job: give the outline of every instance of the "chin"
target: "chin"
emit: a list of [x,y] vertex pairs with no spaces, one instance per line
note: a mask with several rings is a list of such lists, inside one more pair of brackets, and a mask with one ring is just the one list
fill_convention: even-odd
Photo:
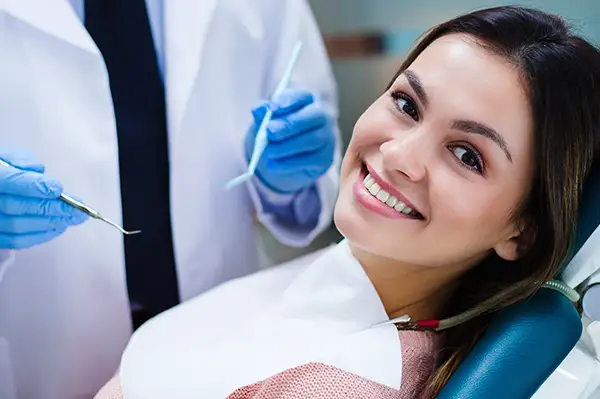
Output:
[[[341,190],[334,211],[334,223],[337,229],[344,238],[347,239],[352,247],[379,258],[396,261],[400,258],[404,258],[403,253],[409,260],[415,252],[411,248],[417,243],[407,242],[410,240],[402,239],[400,234],[397,238],[390,238],[390,236],[382,226],[374,226],[373,222],[357,211],[356,207],[350,194],[344,195],[344,190]],[[407,245],[402,245],[403,241]]]

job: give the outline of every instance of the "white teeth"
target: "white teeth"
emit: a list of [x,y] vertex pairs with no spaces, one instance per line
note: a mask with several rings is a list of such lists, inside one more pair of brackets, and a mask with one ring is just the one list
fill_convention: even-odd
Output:
[[363,181],[364,185],[371,194],[380,201],[385,204],[399,212],[408,215],[413,212],[413,209],[407,206],[401,201],[399,201],[395,196],[391,195],[384,190],[378,185],[370,174],[367,174]]
[[376,197],[382,202],[384,202],[384,203],[390,198],[390,194],[382,190],[380,190]]
[[377,195],[381,189],[379,185],[377,183],[373,183],[368,189],[368,190],[373,196],[377,196]]

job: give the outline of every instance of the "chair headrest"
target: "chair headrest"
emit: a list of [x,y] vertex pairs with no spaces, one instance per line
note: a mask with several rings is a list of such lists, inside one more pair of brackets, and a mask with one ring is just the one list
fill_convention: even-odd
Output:
[[517,304],[499,313],[471,352],[463,362],[437,397],[439,399],[478,399],[531,398],[552,372],[558,367],[580,338],[582,331],[582,326],[579,315],[569,300],[563,295],[554,291],[543,289],[530,299]]

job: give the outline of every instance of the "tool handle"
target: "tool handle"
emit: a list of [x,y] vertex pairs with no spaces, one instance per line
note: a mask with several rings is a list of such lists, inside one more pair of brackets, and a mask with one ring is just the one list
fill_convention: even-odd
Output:
[[62,193],[59,197],[60,200],[73,207],[81,211],[94,218],[99,218],[100,216],[99,212],[98,212],[93,209],[92,209],[80,202],[68,195],[64,193]]
[[303,44],[302,41],[298,41],[295,45],[293,50],[292,55],[287,65],[283,76],[279,82],[272,96],[272,100],[276,100],[287,87],[289,84],[295,67],[299,58],[300,53]]

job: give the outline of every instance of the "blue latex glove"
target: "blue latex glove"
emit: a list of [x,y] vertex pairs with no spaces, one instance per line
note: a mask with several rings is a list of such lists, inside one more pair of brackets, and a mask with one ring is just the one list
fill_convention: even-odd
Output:
[[87,220],[88,216],[57,199],[62,192],[62,186],[59,182],[44,175],[44,166],[34,157],[21,149],[0,149],[0,158],[14,167],[0,166],[0,249],[23,249],[49,241],[64,233],[68,227],[79,224]]
[[275,102],[269,101],[262,104],[252,110],[254,121],[246,137],[245,144],[245,149],[247,160],[251,157],[255,136],[268,107],[273,111],[273,117],[267,128],[268,144],[263,153],[256,170],[256,175],[264,185],[278,193],[294,193],[314,184],[317,179],[327,172],[333,162],[335,145],[334,124],[333,118],[319,103],[315,101],[311,93],[305,90],[293,89],[286,89]]

